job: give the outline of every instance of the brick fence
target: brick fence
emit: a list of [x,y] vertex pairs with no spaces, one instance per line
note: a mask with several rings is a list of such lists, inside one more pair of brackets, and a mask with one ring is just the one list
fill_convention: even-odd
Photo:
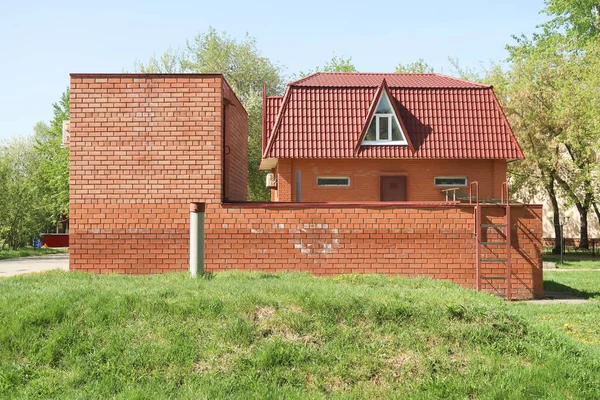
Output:
[[[206,218],[206,240],[205,249],[207,270],[247,269],[270,271],[307,271],[314,274],[327,275],[346,273],[378,273],[406,276],[423,276],[454,281],[466,287],[476,288],[475,222],[473,205],[443,203],[415,204],[406,203],[390,204],[375,203],[366,205],[277,203],[255,205],[248,203],[235,203],[207,209]],[[543,293],[543,285],[540,247],[541,228],[541,206],[518,206],[512,206],[512,265],[513,297],[518,298],[540,297]],[[497,223],[503,210],[496,206],[483,207],[483,223]],[[505,265],[499,263],[482,265],[482,275],[505,275]],[[505,292],[505,282],[487,282],[483,280],[482,290]],[[483,251],[482,256],[488,258],[505,256],[505,247]],[[486,239],[492,241],[500,233],[490,232]]]

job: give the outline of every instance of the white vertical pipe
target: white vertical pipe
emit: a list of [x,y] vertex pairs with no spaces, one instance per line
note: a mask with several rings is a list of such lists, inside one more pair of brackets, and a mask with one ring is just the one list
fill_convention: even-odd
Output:
[[191,277],[195,277],[199,274],[204,274],[204,219],[205,203],[190,203],[190,269]]

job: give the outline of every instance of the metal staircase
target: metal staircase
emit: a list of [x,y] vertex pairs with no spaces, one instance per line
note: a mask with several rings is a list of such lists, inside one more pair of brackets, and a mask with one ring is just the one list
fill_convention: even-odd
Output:
[[[501,197],[500,202],[495,204],[485,203],[480,203],[478,182],[471,182],[469,198],[474,207],[476,250],[476,287],[478,291],[485,290],[493,293],[508,300],[512,299],[511,239],[511,210],[507,182],[502,183]],[[492,215],[486,215],[483,210],[490,211]],[[502,215],[493,215],[500,209]]]

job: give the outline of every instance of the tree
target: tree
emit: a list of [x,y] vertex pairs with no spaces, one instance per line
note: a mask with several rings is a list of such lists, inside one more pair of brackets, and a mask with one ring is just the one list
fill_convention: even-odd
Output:
[[[588,213],[598,208],[595,203],[598,174],[597,159],[600,133],[596,108],[599,103],[599,82],[597,72],[600,67],[600,56],[598,38],[588,37],[584,42],[575,36],[568,36],[559,31],[552,31],[545,25],[545,30],[531,39],[524,37],[517,38],[517,45],[508,47],[510,55],[510,61],[515,83],[519,78],[523,86],[531,89],[527,102],[539,105],[533,122],[545,129],[538,148],[529,156],[539,160],[538,165],[547,167],[546,176],[554,182],[545,185],[559,188],[558,194],[577,208],[580,216],[580,248],[588,249]],[[552,154],[551,161],[545,160],[547,154]],[[523,74],[520,79],[517,73]],[[597,214],[600,222],[600,213]]]
[[396,67],[395,72],[398,73],[435,73],[434,68],[427,63],[425,61],[422,57],[415,62],[406,64],[400,64]]
[[557,165],[559,150],[556,134],[560,129],[556,126],[551,114],[552,108],[547,106],[553,101],[554,94],[547,80],[548,70],[540,67],[540,63],[531,59],[514,59],[506,73],[498,64],[488,75],[486,81],[494,86],[495,92],[501,104],[525,155],[525,159],[510,164],[509,171],[511,192],[516,192],[521,199],[530,200],[542,189],[550,200],[554,214],[555,244],[553,252],[560,252],[561,244],[560,213],[556,183]]
[[0,185],[1,189],[0,194],[0,248],[3,249],[7,246],[13,249],[17,249],[27,244],[45,228],[47,223],[43,214],[43,203],[40,198],[38,189],[33,178],[38,162],[31,137],[17,138],[0,145]]
[[43,123],[36,124],[34,131],[34,147],[38,164],[33,177],[40,192],[48,220],[54,224],[64,216],[68,215],[69,207],[69,149],[62,145],[63,122],[69,119],[70,111],[69,88],[61,96],[60,101],[53,104],[54,116],[49,126]]
[[542,12],[554,18],[541,26],[547,34],[553,35],[564,30],[566,37],[572,38],[584,42],[600,35],[600,2],[597,0],[545,0],[546,6]]
[[175,50],[169,47],[161,56],[157,57],[156,54],[151,57],[147,64],[143,64],[138,60],[134,61],[134,70],[144,73],[173,73],[184,72],[185,68],[184,63],[184,58],[183,53],[179,50]]
[[154,56],[145,64],[138,61],[133,65],[136,70],[147,73],[154,72],[169,72],[221,73],[236,93],[248,113],[249,133],[249,152],[248,156],[249,176],[249,201],[269,200],[269,194],[265,186],[265,178],[266,172],[259,171],[262,147],[262,98],[263,84],[267,85],[268,95],[277,95],[282,93],[284,86],[284,79],[281,67],[262,55],[256,45],[256,40],[248,35],[242,40],[233,39],[225,33],[219,33],[212,27],[205,33],[200,33],[192,40],[187,42],[186,50],[182,51],[169,49],[166,53],[159,57]]
[[342,56],[339,57],[334,54],[331,59],[322,66],[317,66],[314,70],[302,71],[297,74],[293,75],[292,79],[297,80],[308,76],[318,72],[358,72],[352,62],[352,57],[345,58]]

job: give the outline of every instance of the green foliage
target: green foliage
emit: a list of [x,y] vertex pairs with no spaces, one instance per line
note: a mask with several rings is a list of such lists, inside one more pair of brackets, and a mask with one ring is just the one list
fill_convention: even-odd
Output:
[[575,205],[580,215],[580,248],[588,248],[588,214],[593,208],[600,223],[598,200],[600,188],[598,154],[600,147],[600,119],[597,110],[600,105],[600,79],[597,72],[600,68],[600,38],[598,34],[600,5],[595,1],[547,0],[544,12],[555,17],[530,39],[524,36],[516,37],[516,44],[508,47],[510,54],[506,96],[508,113],[528,160],[515,164],[513,170],[524,178],[517,182],[529,188],[535,187],[535,178],[552,200],[556,224],[558,209],[556,198],[561,197],[568,206]]
[[43,213],[43,206],[38,189],[33,178],[39,161],[33,147],[33,142],[31,138],[16,138],[0,145],[0,199],[0,248],[8,247],[16,249],[30,243],[33,237],[45,227],[45,219]]
[[297,80],[308,76],[318,72],[358,72],[355,67],[352,61],[351,57],[346,58],[343,56],[339,56],[333,55],[332,58],[321,67],[317,66],[314,70],[302,71],[294,75],[292,79]]
[[566,36],[585,41],[597,37],[600,33],[600,2],[597,0],[545,0],[546,7],[542,12],[554,18],[542,26],[546,32],[552,34],[558,31],[564,30]]
[[262,147],[262,100],[263,84],[267,85],[267,95],[277,95],[282,93],[284,85],[282,68],[262,55],[256,45],[256,40],[248,35],[242,40],[237,40],[224,33],[219,33],[212,27],[205,33],[200,33],[192,40],[187,42],[186,50],[182,51],[170,49],[160,57],[153,56],[147,63],[135,62],[134,69],[141,72],[162,72],[166,73],[179,72],[212,73],[221,73],[233,89],[248,113],[249,133],[249,201],[269,200],[269,192],[265,187],[265,172],[259,170]]
[[[561,398],[599,398],[600,354],[595,346],[585,344],[535,315],[529,317],[532,308],[508,304],[488,294],[471,291],[443,281],[351,275],[320,279],[306,274],[218,273],[211,279],[190,279],[186,273],[149,276],[98,275],[54,272],[0,280],[0,397],[55,398]],[[598,307],[588,310],[590,317],[599,315]]]
[[39,122],[34,128],[35,151],[38,162],[35,173],[34,179],[39,191],[49,223],[54,224],[64,216],[68,216],[69,204],[69,149],[62,145],[63,122],[69,119],[70,111],[69,88],[63,93],[59,102],[53,104],[54,116],[49,126]]
[[412,63],[404,64],[400,64],[396,67],[395,72],[398,73],[435,73],[434,67],[430,65],[422,58],[421,58],[416,61]]
[[62,96],[60,102],[54,104],[54,117],[50,125],[41,122],[35,125],[33,137],[17,138],[0,144],[0,185],[3,189],[0,193],[0,248],[8,247],[16,249],[31,243],[33,238],[53,227],[63,215],[68,215],[69,203],[69,150],[62,147],[62,121],[69,119],[69,94],[68,89]]

